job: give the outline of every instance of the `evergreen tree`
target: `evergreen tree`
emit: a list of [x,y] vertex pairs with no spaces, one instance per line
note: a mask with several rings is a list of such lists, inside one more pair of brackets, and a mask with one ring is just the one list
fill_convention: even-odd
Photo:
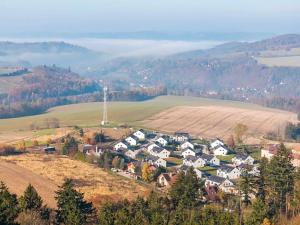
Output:
[[257,199],[253,204],[252,207],[252,211],[248,218],[246,220],[246,225],[259,225],[263,223],[264,219],[265,218],[266,218],[268,214],[267,210],[266,205],[263,201],[262,199],[258,198]]
[[60,224],[71,225],[77,225],[88,224],[94,221],[94,217],[95,209],[93,208],[92,203],[89,203],[84,200],[83,194],[79,192],[74,189],[74,185],[72,181],[68,179],[64,183],[59,189],[56,193],[57,207],[56,221]]
[[176,181],[172,186],[170,191],[170,195],[172,200],[175,207],[178,206],[179,202],[183,202],[181,203],[184,204],[186,208],[190,208],[196,205],[199,200],[200,195],[200,191],[203,185],[199,180],[195,172],[194,171],[193,167],[190,167],[186,174],[182,172],[178,174]]
[[247,170],[243,172],[241,176],[239,186],[242,196],[242,200],[246,205],[247,207],[251,202],[251,197],[250,195],[255,193],[254,190],[254,185],[255,183],[254,176],[250,174],[249,173]]
[[22,211],[31,210],[37,211],[41,209],[42,207],[43,202],[41,197],[38,194],[35,188],[30,184],[29,184],[25,191],[23,196],[21,196],[19,201],[20,207]]
[[19,212],[18,203],[16,195],[12,194],[8,191],[8,189],[2,181],[0,184],[0,224],[7,225],[11,225],[15,224],[14,222],[17,217]]
[[70,137],[70,136],[66,138],[64,144],[62,148],[62,152],[64,155],[68,155],[72,153],[74,154],[75,153],[78,151],[78,143],[77,141],[74,137]]
[[116,209],[115,208],[114,204],[107,202],[109,203],[104,204],[104,206],[100,209],[99,213],[99,217],[98,218],[99,224],[104,225],[114,225],[115,216],[114,214]]
[[268,161],[264,156],[261,160],[259,167],[259,174],[256,180],[257,191],[256,196],[256,197],[260,199],[261,199],[264,203],[266,199],[266,195],[267,189],[266,191],[267,186],[266,181],[267,183],[267,171]]
[[268,179],[274,205],[273,204],[274,209],[279,209],[283,212],[285,212],[285,208],[287,203],[287,196],[292,195],[294,188],[295,167],[292,164],[292,155],[290,150],[286,148],[283,144],[281,144],[276,155],[271,159],[268,168],[268,175],[269,173]]

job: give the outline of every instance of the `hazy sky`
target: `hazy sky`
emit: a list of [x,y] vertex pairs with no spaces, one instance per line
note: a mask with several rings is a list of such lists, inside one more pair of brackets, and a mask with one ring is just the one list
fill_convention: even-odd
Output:
[[199,32],[203,31],[224,32],[261,32],[290,33],[300,33],[300,0],[0,0],[0,32],[3,34],[7,33],[40,32],[89,32],[144,31],[194,31]]

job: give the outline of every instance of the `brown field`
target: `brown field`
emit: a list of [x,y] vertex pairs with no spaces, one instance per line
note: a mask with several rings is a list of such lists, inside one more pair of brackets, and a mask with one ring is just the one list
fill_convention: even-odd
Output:
[[32,183],[49,206],[55,207],[54,193],[58,186],[61,185],[66,178],[70,178],[74,180],[77,189],[85,194],[85,198],[94,202],[95,205],[98,206],[105,201],[109,200],[116,201],[124,199],[132,200],[139,195],[144,196],[148,194],[149,188],[143,186],[132,180],[127,179],[103,170],[92,165],[71,159],[63,156],[34,154],[25,154],[17,156],[0,157],[0,180],[4,181],[12,191],[19,195],[22,194],[28,183]]
[[242,123],[248,126],[248,134],[251,138],[249,142],[257,141],[260,137],[270,131],[278,132],[278,128],[281,133],[287,121],[296,121],[296,114],[289,112],[270,109],[254,109],[223,106],[207,106],[193,107],[183,106],[181,107],[175,107],[164,111],[155,115],[144,121],[144,126],[157,130],[161,130],[167,132],[183,131],[188,132],[195,136],[209,138],[219,137],[222,138],[226,138],[233,133],[234,128],[237,123]]

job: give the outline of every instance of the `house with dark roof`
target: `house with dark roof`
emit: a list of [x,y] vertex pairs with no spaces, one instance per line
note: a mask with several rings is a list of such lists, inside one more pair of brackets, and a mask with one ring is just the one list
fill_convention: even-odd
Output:
[[144,141],[146,136],[146,134],[144,130],[142,129],[139,130],[133,133],[133,137],[134,135],[137,139],[138,138],[139,141]]
[[118,143],[114,145],[114,150],[118,151],[118,150],[122,148],[123,149],[128,149],[127,143],[126,145],[124,142],[118,142]]
[[171,152],[163,148],[159,147],[153,147],[152,150],[149,151],[150,154],[154,156],[156,156],[160,158],[169,158]]
[[210,148],[214,148],[218,146],[224,146],[225,145],[223,141],[218,138],[217,138],[213,140],[212,140],[210,144]]
[[214,155],[208,154],[204,154],[204,153],[199,157],[205,160],[208,165],[213,166],[219,166],[220,164],[220,160]]
[[220,189],[226,193],[230,193],[234,194],[236,193],[236,189],[234,183],[234,182],[229,179],[217,176],[216,176],[210,175],[212,176],[207,177],[205,181],[205,186],[208,187],[212,187],[210,186],[217,187],[219,189]]
[[[198,178],[202,178],[208,174],[198,169],[193,167],[193,169],[196,174]],[[186,175],[187,171],[192,167],[186,166],[188,165],[183,165],[177,170],[180,172],[184,172]]]
[[147,156],[145,159],[146,162],[151,165],[156,165],[158,167],[167,167],[167,161],[162,158],[156,156],[150,155],[151,156]]
[[175,183],[177,176],[177,174],[173,173],[163,173],[160,175],[159,176],[157,180],[159,186],[169,188]]
[[245,154],[237,154],[236,156],[232,158],[232,163],[237,166],[241,165],[239,164],[244,164],[253,165],[255,160],[254,159],[254,158],[249,155]]
[[225,145],[218,145],[212,148],[211,149],[214,155],[220,155],[224,156],[228,154],[230,151]]
[[190,140],[190,136],[189,133],[183,132],[175,132],[175,134],[173,138],[174,141],[181,143],[185,142]]
[[233,166],[225,165],[221,165],[217,170],[217,176],[230,179],[238,179],[240,176],[241,175],[241,171],[240,170]]
[[126,156],[130,158],[135,159],[137,156],[141,151],[141,149],[125,149],[124,154]]
[[136,146],[139,140],[138,138],[132,135],[132,136],[127,137],[125,140],[130,146]]
[[194,168],[203,167],[206,165],[206,161],[203,159],[199,157],[193,156],[187,156],[187,157],[183,159],[183,164],[187,166],[193,166]]

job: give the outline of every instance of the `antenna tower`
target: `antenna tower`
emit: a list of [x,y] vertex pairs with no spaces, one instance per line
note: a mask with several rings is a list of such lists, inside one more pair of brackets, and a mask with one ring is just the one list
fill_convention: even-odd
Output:
[[108,89],[106,85],[103,89],[103,118],[101,122],[101,125],[104,126],[108,124],[107,108],[107,95]]

